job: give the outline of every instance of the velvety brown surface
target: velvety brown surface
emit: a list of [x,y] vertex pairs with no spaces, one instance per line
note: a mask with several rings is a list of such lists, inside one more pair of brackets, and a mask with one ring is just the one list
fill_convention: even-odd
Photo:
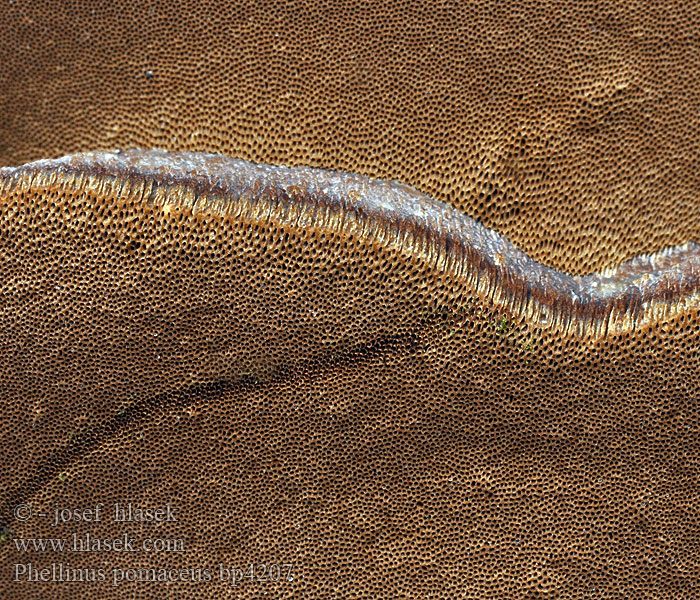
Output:
[[[516,253],[505,241],[404,186],[305,170],[283,171],[235,163],[224,177],[226,158],[130,152],[112,156],[94,155],[0,171],[0,395],[3,412],[0,503],[6,541],[0,545],[0,586],[3,598],[309,598],[697,598],[700,587],[700,453],[697,246],[637,260],[597,279],[566,279]],[[16,539],[70,537],[74,533],[108,540],[128,534],[136,542],[136,552],[19,552]],[[38,569],[59,565],[104,571],[106,582],[13,582],[15,563]],[[218,565],[246,569],[249,564],[293,564],[292,581],[221,583]],[[177,508],[178,523],[114,523],[111,508],[114,503]],[[597,317],[616,327],[579,326],[578,314],[557,295],[574,290],[601,304]],[[114,569],[157,569],[186,581],[112,584]],[[103,521],[51,525],[55,506],[83,510],[104,502]],[[183,553],[138,551],[138,544],[153,539],[182,540]],[[25,503],[48,515],[19,521],[12,509]],[[537,274],[561,283],[536,293]]]
[[[220,157],[131,152],[77,157],[0,172],[0,599],[372,598],[691,599],[700,597],[700,374],[698,308],[698,167],[700,123],[700,11],[695,3],[382,2],[6,1],[0,7],[0,166],[83,151],[135,146],[219,152],[257,162],[342,169],[350,174],[248,166]],[[103,541],[95,552],[18,550],[18,540],[70,537],[74,533]],[[113,504],[175,508],[177,523],[114,523]],[[103,521],[52,524],[54,507],[83,511],[103,502]],[[48,570],[42,582],[13,581],[16,567]],[[108,551],[103,544],[126,535],[135,541],[135,552]],[[279,582],[260,581],[261,566],[279,565]],[[182,552],[151,552],[140,545],[150,538]],[[99,582],[65,582],[67,568],[90,569],[80,577]],[[221,581],[220,566],[239,570],[237,586]],[[113,586],[114,570],[137,580]],[[460,209],[454,213],[404,184]],[[513,243],[465,218],[477,217]],[[16,509],[29,506],[35,515],[24,522]],[[402,183],[368,182],[357,172]]]
[[134,146],[213,151],[265,163],[329,167],[402,181],[453,205],[502,233],[533,258],[570,273],[590,273],[638,255],[699,239],[697,199],[700,146],[700,5],[693,2],[453,2],[264,2],[148,1],[25,1],[0,2],[0,164],[13,164],[80,151]]

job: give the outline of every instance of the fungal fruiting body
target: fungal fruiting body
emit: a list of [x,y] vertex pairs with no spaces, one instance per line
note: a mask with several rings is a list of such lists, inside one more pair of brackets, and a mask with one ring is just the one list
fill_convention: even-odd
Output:
[[[582,598],[593,586],[608,598],[624,588],[630,596],[681,597],[698,578],[698,520],[680,518],[699,502],[698,329],[699,246],[690,243],[636,259],[601,274],[574,277],[535,262],[504,238],[454,209],[399,183],[322,170],[263,166],[216,155],[129,150],[116,153],[86,153],[0,170],[0,267],[4,273],[0,311],[0,392],[6,421],[0,518],[17,538],[53,537],[49,523],[13,519],[13,507],[134,503],[151,506],[177,505],[181,520],[159,525],[157,537],[186,540],[183,553],[71,554],[73,568],[107,568],[102,598],[116,598],[138,591],[139,582],[111,580],[112,569],[209,568],[210,580],[153,582],[162,598],[193,592],[212,599],[234,593],[219,576],[226,565],[294,564],[293,580],[254,581],[235,590],[236,597],[321,598],[341,589],[343,597],[492,597],[561,594]],[[90,533],[105,540],[124,534],[124,524],[103,520]],[[0,581],[10,586],[17,554],[4,548]],[[22,586],[22,597],[42,597],[61,583]],[[58,562],[49,554],[31,556],[36,567]],[[88,597],[96,591],[75,586],[74,597]],[[128,531],[141,541],[144,527]]]

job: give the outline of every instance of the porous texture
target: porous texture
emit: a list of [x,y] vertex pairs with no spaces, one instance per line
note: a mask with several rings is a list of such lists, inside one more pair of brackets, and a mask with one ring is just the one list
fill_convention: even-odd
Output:
[[[560,288],[552,285],[523,308],[518,272],[547,272],[524,256],[494,251],[508,243],[404,186],[309,170],[290,171],[230,162],[232,175],[221,177],[227,158],[130,152],[114,155],[90,155],[0,172],[0,267],[3,273],[0,324],[0,395],[3,399],[1,516],[12,538],[69,537],[74,531],[100,538],[184,538],[184,553],[18,553],[11,539],[0,546],[0,586],[4,598],[429,598],[696,598],[700,587],[700,444],[697,285],[691,281],[698,248],[689,245],[652,258],[640,258],[607,275],[581,279],[558,277],[622,311],[640,308],[618,300],[636,286],[645,302],[667,307],[654,318],[627,319],[614,331],[577,325],[575,310],[566,319],[538,320],[536,308],[555,305]],[[47,512],[55,506],[88,507],[97,502],[179,507],[178,524],[68,523],[54,529],[47,518],[18,522],[11,509],[24,502]],[[106,583],[12,583],[13,564],[30,562],[37,568],[56,563],[106,570]],[[111,585],[111,568],[210,568],[213,581]],[[293,581],[241,583],[235,589],[218,581],[218,563],[242,567],[252,563],[294,563]],[[472,264],[483,265],[483,279],[474,279]]]
[[531,257],[570,274],[586,274],[614,266],[637,255],[700,239],[697,191],[700,187],[700,56],[697,51],[700,17],[697,3],[480,1],[476,2],[207,2],[199,0],[152,1],[34,2],[17,0],[0,4],[0,164],[16,164],[78,151],[134,146],[213,151],[265,163],[326,167],[402,181],[479,219],[506,236]]

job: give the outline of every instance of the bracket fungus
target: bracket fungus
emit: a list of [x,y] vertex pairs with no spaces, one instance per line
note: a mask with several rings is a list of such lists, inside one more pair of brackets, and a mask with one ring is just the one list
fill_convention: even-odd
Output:
[[700,593],[700,256],[700,61],[700,4],[496,0],[417,2],[139,0],[40,2],[0,2],[0,490],[0,598],[7,599],[260,598],[318,600],[329,598],[697,598]]
[[[0,545],[2,587],[13,597],[127,598],[151,585],[162,598],[258,598],[264,591],[277,598],[376,597],[583,597],[593,588],[612,598],[622,588],[628,597],[685,597],[698,579],[698,437],[699,247],[693,243],[635,259],[602,274],[572,277],[533,261],[498,233],[403,184],[319,169],[263,166],[219,155],[135,150],[87,153],[0,170],[0,258],[2,273],[0,385],[3,401],[3,484],[0,503],[7,543]],[[18,519],[17,508],[31,506],[35,512],[128,504],[138,508],[177,507],[178,519],[157,523],[87,519],[72,510],[30,520]],[[15,540],[58,538],[94,551],[19,553]],[[135,551],[112,551],[122,537]],[[72,576],[95,583],[66,587]],[[269,579],[284,564],[289,576]],[[253,563],[253,579],[242,577]]]

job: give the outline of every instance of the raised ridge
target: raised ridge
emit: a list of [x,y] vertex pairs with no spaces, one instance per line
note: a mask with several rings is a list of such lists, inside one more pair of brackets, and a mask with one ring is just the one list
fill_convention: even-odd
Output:
[[117,152],[89,152],[0,169],[0,194],[15,186],[40,187],[46,185],[80,186],[98,192],[102,186],[126,187],[149,203],[252,220],[354,233],[420,254],[440,268],[467,279],[478,295],[512,311],[525,311],[543,327],[555,327],[577,336],[596,336],[645,326],[650,322],[696,307],[700,302],[700,245],[690,242],[649,255],[640,255],[614,269],[586,276],[572,276],[534,261],[503,236],[449,206],[398,182],[377,180],[362,175],[313,168],[261,165],[217,154],[131,149]]

